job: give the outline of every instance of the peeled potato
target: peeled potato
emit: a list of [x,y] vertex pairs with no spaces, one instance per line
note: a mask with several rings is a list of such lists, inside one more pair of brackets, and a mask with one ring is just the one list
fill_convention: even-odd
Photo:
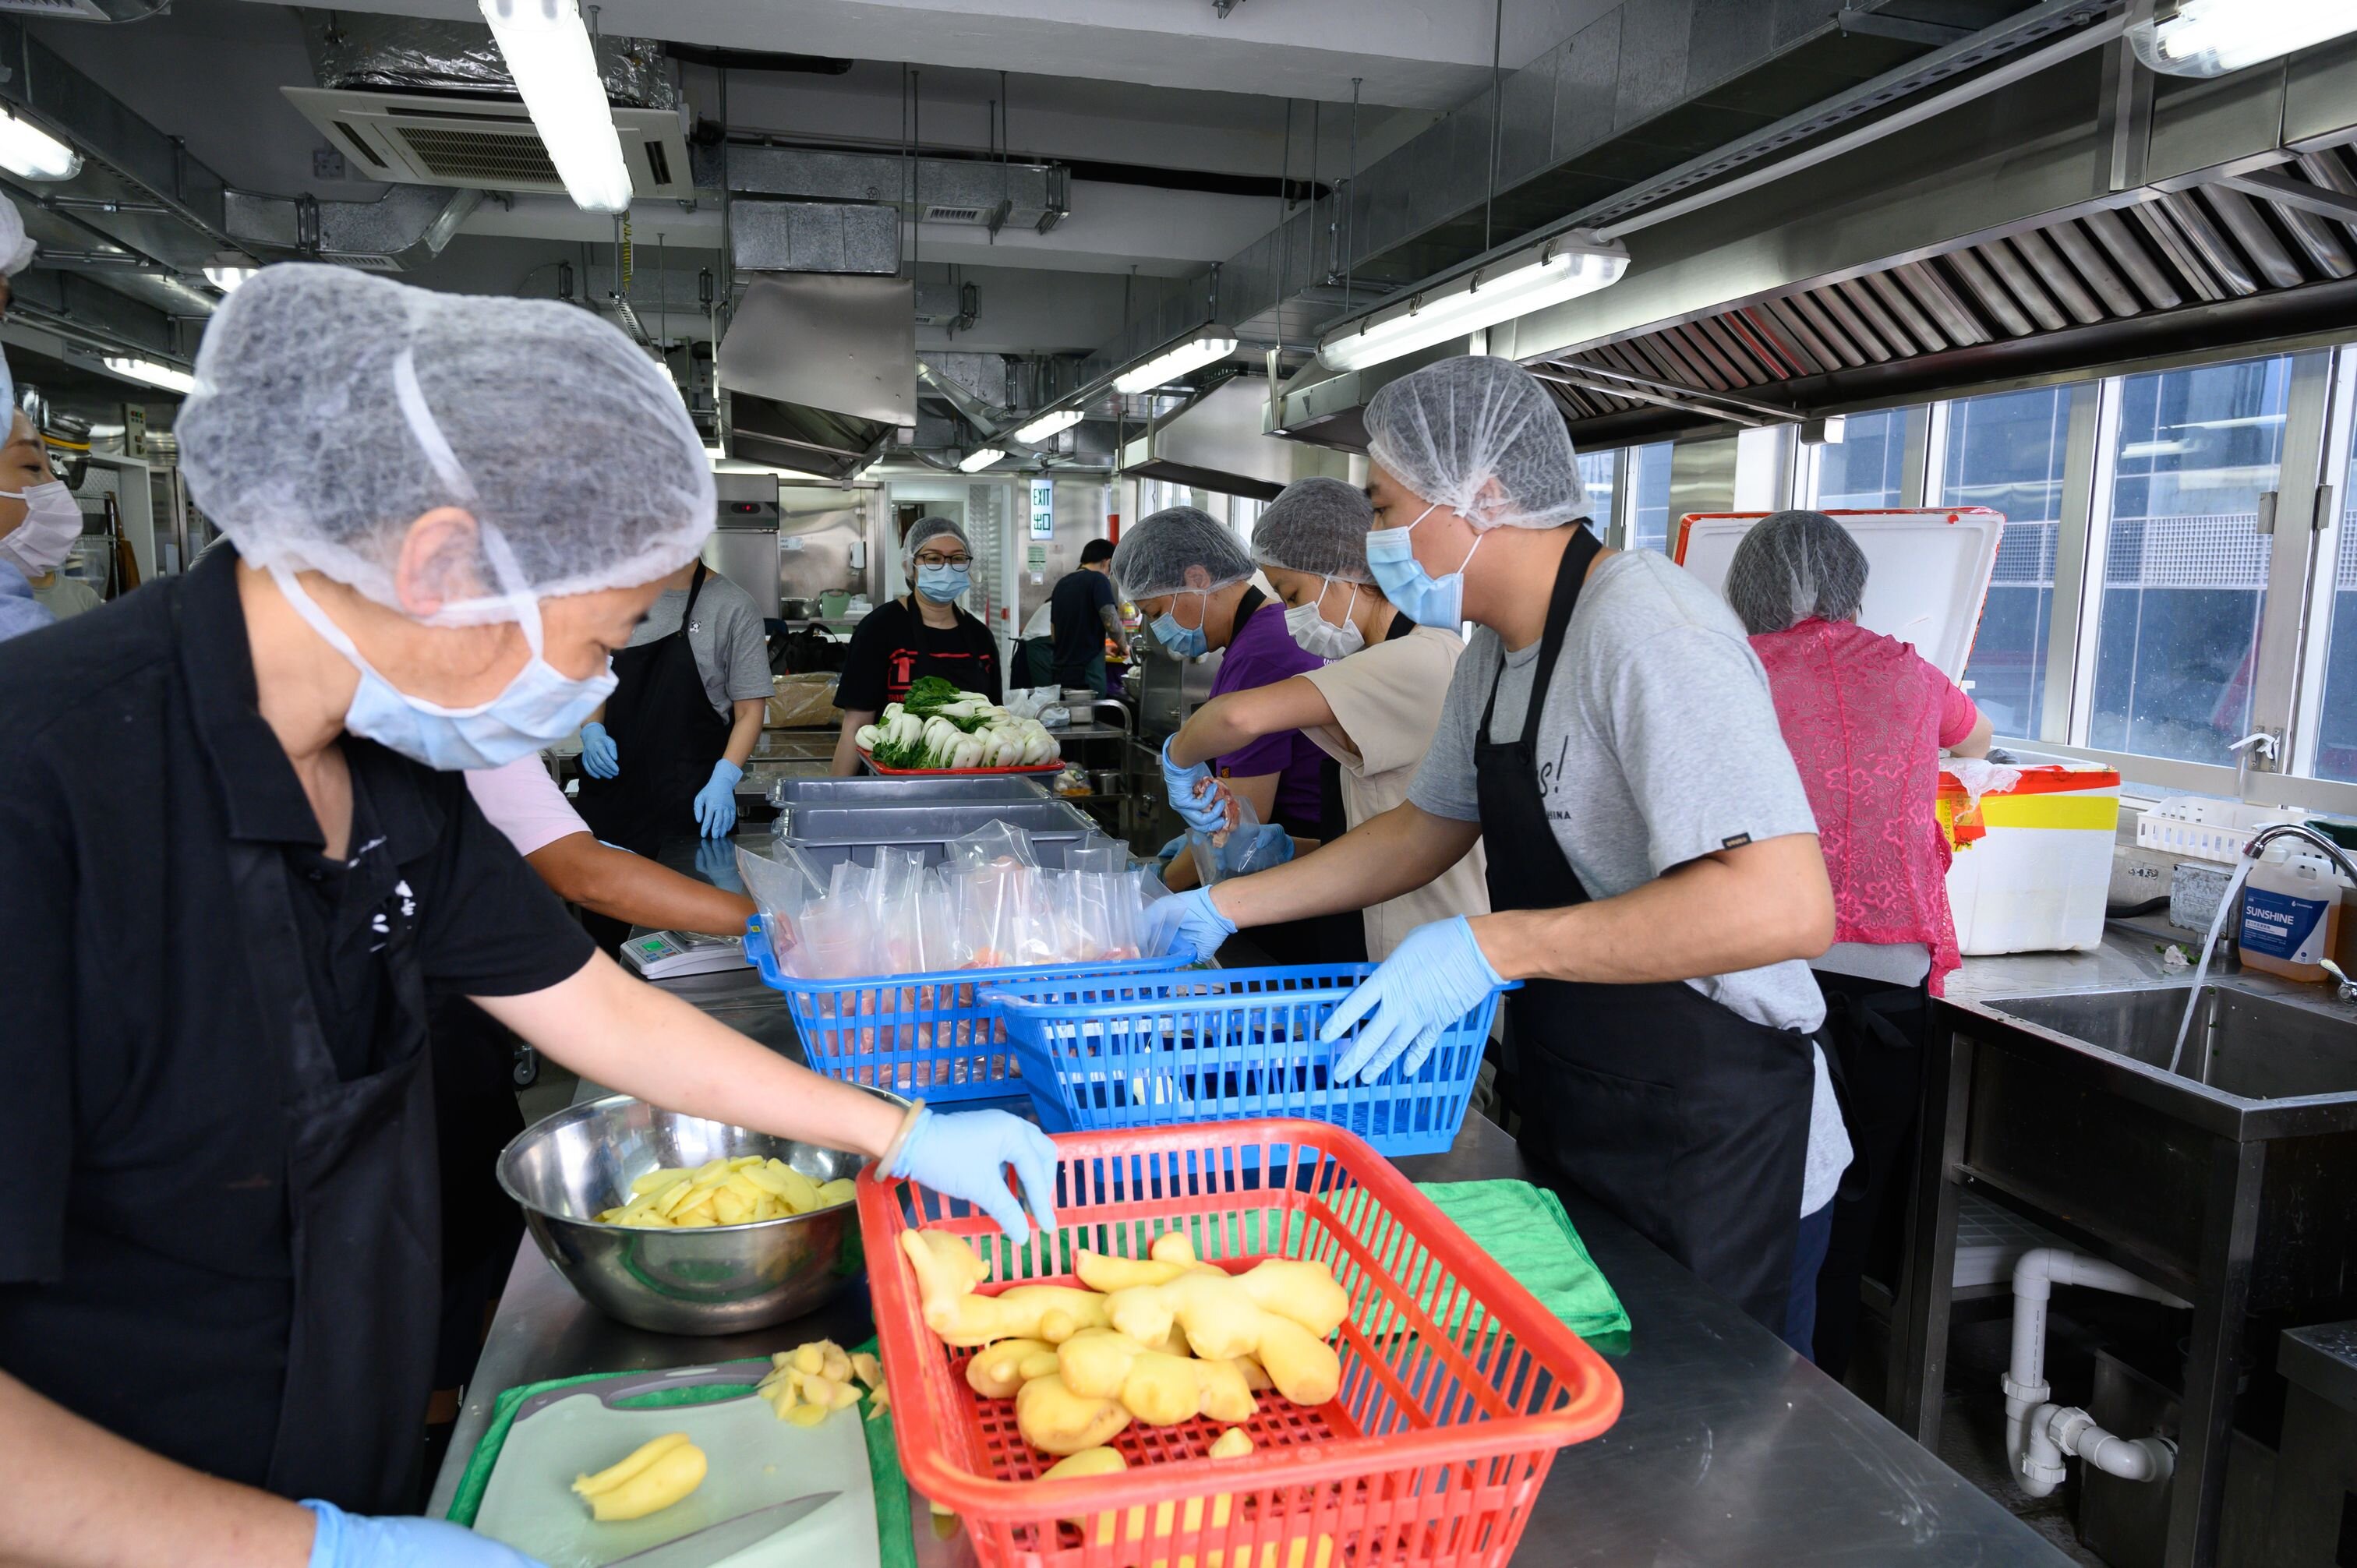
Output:
[[747,1155],[712,1160],[693,1169],[663,1167],[632,1179],[629,1202],[597,1212],[598,1222],[633,1228],[692,1227],[754,1223],[803,1214],[855,1201],[855,1186],[848,1177],[821,1185],[772,1156]]

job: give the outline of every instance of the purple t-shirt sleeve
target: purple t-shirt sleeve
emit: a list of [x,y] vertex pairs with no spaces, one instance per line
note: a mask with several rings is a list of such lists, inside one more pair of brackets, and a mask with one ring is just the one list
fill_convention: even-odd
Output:
[[[1303,650],[1286,628],[1283,607],[1273,602],[1263,606],[1237,632],[1226,650],[1212,683],[1211,695],[1258,688],[1321,668],[1325,661]],[[1299,774],[1280,782],[1280,800],[1306,793],[1313,816],[1318,794],[1317,773],[1320,753],[1306,737],[1290,731],[1265,736],[1240,749],[1214,758],[1214,770],[1223,776],[1248,778],[1275,773]]]

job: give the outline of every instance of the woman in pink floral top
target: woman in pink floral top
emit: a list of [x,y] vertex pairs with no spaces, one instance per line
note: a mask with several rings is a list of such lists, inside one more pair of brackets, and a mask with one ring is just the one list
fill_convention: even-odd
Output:
[[1836,944],[1813,964],[1827,1006],[1825,1029],[1856,1157],[1838,1195],[1818,1286],[1815,1361],[1837,1380],[1846,1366],[1857,1314],[1859,1281],[1870,1263],[1879,1278],[1894,1282],[1903,1209],[1892,1201],[1914,1132],[1928,998],[1960,962],[1945,883],[1950,853],[1935,814],[1941,751],[1984,756],[1991,728],[1969,697],[1909,646],[1856,624],[1868,571],[1863,551],[1836,520],[1820,511],[1781,511],[1747,532],[1729,566],[1726,592],[1768,674],[1781,729],[1809,796],[1837,907]]

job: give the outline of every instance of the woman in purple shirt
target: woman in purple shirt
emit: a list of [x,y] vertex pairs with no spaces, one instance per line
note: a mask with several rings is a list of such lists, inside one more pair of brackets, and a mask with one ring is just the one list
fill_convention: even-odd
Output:
[[[1223,652],[1211,688],[1212,696],[1275,683],[1321,667],[1324,661],[1304,651],[1286,628],[1284,606],[1257,575],[1238,535],[1195,507],[1181,507],[1158,510],[1125,532],[1113,558],[1113,576],[1168,651],[1182,659]],[[1342,833],[1339,779],[1326,778],[1336,767],[1303,733],[1290,731],[1257,738],[1240,749],[1184,768],[1165,762],[1175,797],[1206,774],[1252,807],[1262,822],[1278,824],[1303,849]],[[1256,929],[1253,940],[1277,963],[1364,961],[1363,924],[1354,912]]]

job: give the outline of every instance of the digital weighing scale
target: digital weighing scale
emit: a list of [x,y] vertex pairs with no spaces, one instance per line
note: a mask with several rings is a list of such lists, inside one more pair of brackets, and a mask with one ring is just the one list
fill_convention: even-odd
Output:
[[633,938],[621,944],[621,956],[642,978],[651,981],[749,967],[741,939],[673,930],[662,930]]

